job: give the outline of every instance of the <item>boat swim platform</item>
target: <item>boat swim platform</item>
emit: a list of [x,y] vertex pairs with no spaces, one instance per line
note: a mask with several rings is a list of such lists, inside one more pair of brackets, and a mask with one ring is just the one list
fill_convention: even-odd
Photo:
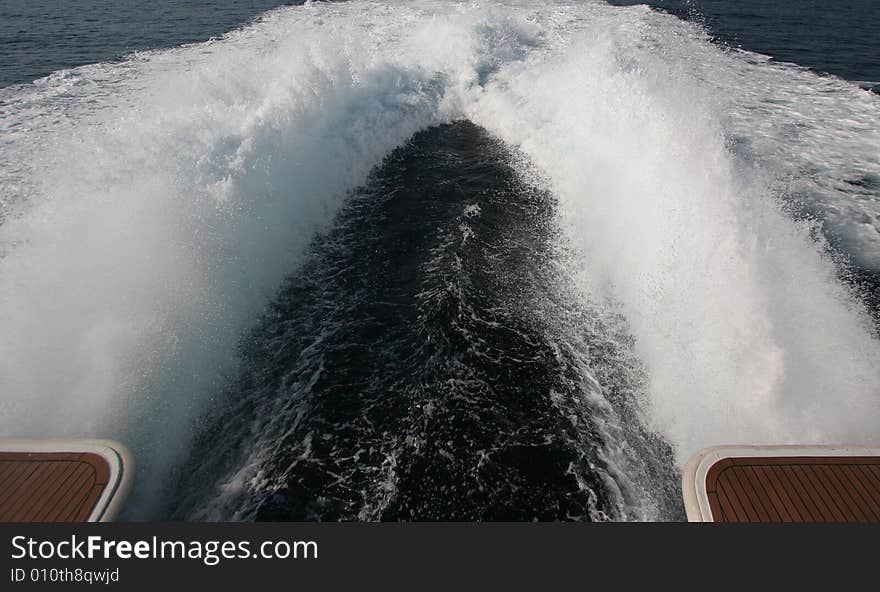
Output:
[[120,444],[107,440],[0,439],[0,522],[106,522],[114,519],[130,489],[134,466],[130,453]]
[[[683,473],[682,489],[688,520],[698,522],[880,522],[880,449],[851,446],[724,446],[704,449],[688,462]],[[87,522],[111,521],[116,517],[130,489],[134,466],[130,453],[120,444],[106,440],[0,440],[0,522]]]
[[686,466],[682,478],[682,489],[688,521],[698,522],[880,522],[880,449],[854,446],[725,446],[705,449],[693,457]]

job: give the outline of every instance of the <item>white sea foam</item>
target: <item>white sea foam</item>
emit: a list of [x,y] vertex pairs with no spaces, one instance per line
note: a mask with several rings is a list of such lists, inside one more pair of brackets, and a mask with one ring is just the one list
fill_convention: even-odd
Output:
[[[841,180],[878,171],[878,102],[876,97],[838,80],[821,78],[795,67],[770,64],[753,54],[721,52],[691,25],[640,8],[578,27],[583,30],[561,39],[553,52],[535,53],[522,64],[505,69],[468,111],[469,116],[512,144],[519,145],[545,177],[560,200],[566,228],[580,251],[582,278],[588,292],[604,294],[621,305],[649,374],[648,419],[676,445],[681,460],[703,446],[720,443],[880,442],[880,348],[862,305],[838,282],[833,264],[819,255],[823,245],[810,238],[810,225],[791,221],[781,211],[780,182],[797,170],[814,169],[805,183],[829,188],[823,195],[835,207],[831,213],[817,207],[834,224],[861,223],[876,203],[840,189]],[[852,241],[853,255],[865,259],[879,243],[866,234],[864,244]],[[727,148],[733,136],[751,140],[750,159]],[[800,132],[792,136],[782,131],[795,124]]]
[[282,8],[219,41],[139,54],[126,61],[62,71],[35,83],[0,91],[0,435],[105,435],[125,438],[142,458],[155,484],[188,446],[192,423],[235,370],[237,339],[298,261],[314,232],[329,222],[344,197],[392,149],[420,128],[467,116],[525,153],[560,201],[564,229],[574,245],[583,292],[620,306],[649,375],[645,417],[675,445],[681,460],[703,445],[739,442],[880,442],[880,348],[862,306],[843,288],[806,222],[796,223],[781,213],[780,203],[794,196],[835,229],[854,261],[880,270],[876,179],[880,179],[880,99],[851,84],[742,52],[726,52],[711,43],[702,29],[641,7],[613,8],[600,3],[392,3],[354,2]]

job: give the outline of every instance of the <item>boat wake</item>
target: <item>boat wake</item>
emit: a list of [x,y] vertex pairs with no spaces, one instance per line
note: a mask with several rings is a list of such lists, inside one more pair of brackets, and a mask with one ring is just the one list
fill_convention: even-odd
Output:
[[699,448],[715,443],[878,443],[880,359],[873,308],[880,263],[880,97],[848,82],[716,45],[699,26],[640,6],[621,8],[597,3],[444,3],[421,0],[408,4],[354,1],[280,8],[216,41],[134,54],[122,62],[85,66],[0,91],[0,435],[97,436],[121,439],[133,449],[141,467],[132,517],[168,517],[166,495],[180,501],[172,515],[204,519],[678,519],[676,467]]

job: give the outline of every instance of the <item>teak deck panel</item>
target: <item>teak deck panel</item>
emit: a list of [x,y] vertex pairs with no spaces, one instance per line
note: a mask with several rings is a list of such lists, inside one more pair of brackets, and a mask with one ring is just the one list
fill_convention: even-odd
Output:
[[[794,455],[788,456],[754,456],[738,455],[712,460],[701,460],[702,470],[691,467],[686,478],[695,479],[695,495],[707,501],[711,513],[708,517],[704,508],[689,513],[689,518],[722,522],[880,522],[880,455]],[[703,514],[696,518],[690,514]],[[725,454],[723,450],[714,456]]]
[[107,461],[98,454],[58,452],[0,452],[0,522],[72,522],[85,521],[94,509],[109,480],[110,468]]

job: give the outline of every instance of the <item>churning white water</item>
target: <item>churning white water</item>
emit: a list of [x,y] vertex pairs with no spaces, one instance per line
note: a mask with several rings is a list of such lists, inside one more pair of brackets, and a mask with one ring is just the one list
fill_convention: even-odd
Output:
[[[681,461],[703,446],[721,443],[880,442],[880,346],[865,308],[841,282],[814,227],[821,220],[843,238],[847,255],[867,269],[880,271],[880,210],[875,187],[880,179],[880,98],[843,81],[712,44],[702,28],[642,7],[614,8],[601,3],[511,2],[353,2],[282,8],[217,41],[133,55],[121,63],[89,65],[0,91],[0,436],[112,436],[131,444],[155,488],[187,448],[199,416],[235,372],[237,341],[298,262],[314,233],[327,225],[343,200],[389,152],[421,128],[468,117],[524,154],[522,172],[556,195],[583,297],[617,308],[624,316],[648,375],[643,414],[674,446]],[[813,213],[814,222],[796,222],[782,211],[794,199]]]

